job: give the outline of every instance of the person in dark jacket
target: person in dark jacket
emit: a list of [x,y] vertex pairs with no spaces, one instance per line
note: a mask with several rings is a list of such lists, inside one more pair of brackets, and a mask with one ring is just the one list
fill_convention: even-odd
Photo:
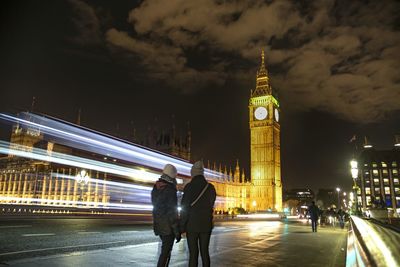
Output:
[[210,238],[213,226],[213,209],[216,196],[216,192],[214,186],[210,183],[207,182],[204,176],[204,166],[202,161],[196,161],[192,167],[191,172],[191,182],[186,185],[181,203],[182,209],[181,214],[183,230],[186,234],[189,251],[189,267],[197,267],[198,265],[199,245],[202,261],[202,265],[205,267],[210,266],[209,246]]
[[337,214],[339,222],[341,229],[344,229],[345,221],[345,212],[341,209],[339,209]]
[[312,225],[312,230],[313,232],[317,232],[317,228],[318,220],[320,213],[320,211],[318,207],[316,206],[314,201],[312,201],[312,204],[308,207],[308,211],[307,211],[310,216],[311,221]]
[[178,243],[181,239],[181,235],[179,229],[177,202],[177,194],[176,183],[177,170],[172,164],[166,164],[164,168],[161,176],[155,184],[151,193],[151,197],[153,206],[153,226],[155,235],[159,235],[162,242],[161,252],[157,266],[160,267],[168,266],[170,258],[174,240]]

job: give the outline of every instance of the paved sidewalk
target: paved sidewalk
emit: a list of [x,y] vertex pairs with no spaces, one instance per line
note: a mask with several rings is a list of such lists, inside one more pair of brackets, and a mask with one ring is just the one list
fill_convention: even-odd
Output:
[[[309,225],[277,222],[240,222],[218,227],[210,240],[211,266],[345,266],[346,241],[347,231],[336,228],[320,228],[318,233],[312,233]],[[24,259],[7,262],[10,266],[20,267],[39,266],[47,267],[62,266],[94,266],[98,267],[119,266],[156,266],[160,247],[160,242],[150,242],[142,244],[79,252],[67,253],[44,257]],[[187,266],[188,254],[186,240],[182,238],[182,241],[174,246],[170,266]]]

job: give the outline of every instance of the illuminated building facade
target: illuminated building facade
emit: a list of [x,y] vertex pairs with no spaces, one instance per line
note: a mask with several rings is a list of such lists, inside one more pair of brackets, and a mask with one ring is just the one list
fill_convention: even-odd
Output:
[[[107,173],[79,168],[73,168],[67,165],[21,157],[10,154],[0,159],[0,203],[10,203],[59,206],[64,207],[90,206],[97,207],[100,205],[104,207],[110,202],[110,197],[107,185],[98,181],[107,181]],[[36,150],[45,151],[46,155],[50,157],[54,153],[58,153],[67,154],[73,156],[84,155],[84,152],[49,141],[44,141],[44,136],[39,127],[25,127],[15,123],[12,129],[10,141],[10,150],[26,151],[30,153]],[[94,159],[102,157],[99,155],[90,154],[89,157]],[[25,115],[19,114],[25,119],[29,119]]]
[[222,170],[221,164],[218,169],[214,163],[212,167],[208,162],[207,168],[214,171],[223,174],[219,181],[211,181],[215,188],[218,197],[224,199],[224,201],[216,201],[215,206],[215,211],[224,211],[231,210],[238,207],[246,210],[250,210],[250,188],[251,184],[247,181],[244,170],[240,171],[239,161],[237,160],[234,172],[230,167],[229,172],[226,167]]
[[251,91],[251,96],[249,102],[250,149],[251,161],[251,179],[252,185],[250,198],[252,203],[256,210],[273,210],[282,211],[282,190],[281,173],[280,150],[280,127],[279,120],[280,112],[279,103],[273,94],[272,87],[270,86],[269,79],[264,60],[264,51],[262,51],[261,58],[261,66],[257,73],[256,84],[256,88]]
[[372,145],[366,140],[364,143],[364,149],[357,158],[359,171],[357,182],[357,200],[360,206],[364,210],[371,208],[386,208],[390,211],[400,214],[400,174],[400,136],[396,136],[395,141],[394,149],[390,150],[375,150]]

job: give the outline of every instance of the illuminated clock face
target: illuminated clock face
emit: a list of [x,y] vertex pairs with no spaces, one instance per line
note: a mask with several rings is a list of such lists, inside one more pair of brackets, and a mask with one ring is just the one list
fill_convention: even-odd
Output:
[[258,120],[263,120],[267,117],[268,113],[267,109],[264,107],[260,107],[256,108],[256,109],[254,113],[255,118]]
[[275,119],[278,123],[279,121],[279,112],[276,108],[274,111],[275,115],[274,113],[275,117]]

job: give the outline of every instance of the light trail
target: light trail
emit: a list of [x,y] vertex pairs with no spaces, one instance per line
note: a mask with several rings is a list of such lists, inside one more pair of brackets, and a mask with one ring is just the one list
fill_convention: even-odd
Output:
[[[24,112],[18,117],[0,113],[0,120],[16,123],[19,127],[43,136],[43,140],[73,148],[78,150],[96,154],[110,160],[108,161],[97,160],[79,156],[66,154],[33,147],[29,147],[0,140],[0,154],[14,155],[18,157],[53,163],[78,168],[86,173],[80,176],[56,173],[51,173],[52,178],[70,179],[78,182],[79,186],[84,186],[88,183],[106,186],[108,200],[103,202],[83,201],[42,198],[29,198],[9,195],[0,197],[0,201],[13,202],[29,205],[40,205],[44,207],[65,207],[99,209],[111,209],[152,211],[150,193],[152,186],[139,185],[138,182],[153,183],[159,179],[161,171],[166,163],[174,164],[178,171],[178,183],[183,183],[183,179],[190,177],[190,170],[192,166],[189,162],[161,153],[138,146],[98,132],[65,122],[46,117]],[[227,177],[222,173],[206,169],[205,174],[208,180],[219,182]],[[106,173],[114,180],[106,180],[98,179],[85,175],[88,170]],[[216,203],[224,203],[230,199],[222,197],[217,197]],[[128,180],[126,182],[114,181],[118,177]],[[122,166],[121,161],[126,165],[132,163],[132,167]]]
[[[136,189],[148,191],[152,191],[152,187],[147,186],[143,186],[134,184],[123,183],[105,180],[98,179],[89,177],[88,180],[88,182],[96,183],[104,185],[115,186],[119,187]],[[64,178],[74,180],[80,180],[75,176],[68,175],[62,174],[52,173],[52,177],[57,178]]]
[[159,174],[152,173],[147,171],[124,167],[114,164],[106,163],[99,161],[88,159],[70,155],[54,152],[50,156],[46,150],[35,148],[33,148],[32,152],[28,151],[24,151],[23,149],[28,150],[28,147],[21,146],[22,150],[9,148],[11,143],[0,141],[0,153],[6,154],[10,154],[21,157],[39,160],[56,163],[76,167],[87,169],[96,170],[102,172],[128,177],[135,180],[142,181],[155,182],[159,178]]
[[[59,200],[49,199],[30,198],[12,197],[6,197],[0,196],[0,201],[30,202],[28,203],[21,203],[25,205],[44,204],[47,206],[60,207],[79,208],[104,209],[102,210],[113,208],[111,209],[132,210],[136,210],[151,211],[154,207],[151,205],[138,204],[116,203],[111,203],[107,202],[107,203],[88,201]],[[59,204],[55,206],[54,204]]]
[[[150,167],[156,168],[161,170],[166,163],[174,164],[177,168],[179,174],[190,177],[190,170],[192,165],[186,161],[182,160],[131,144],[124,142],[112,137],[75,126],[31,113],[22,113],[27,119],[23,119],[5,114],[0,113],[0,119],[6,120],[11,122],[18,123],[26,127],[33,127],[48,135],[56,138],[58,143],[85,150],[96,153],[101,154]],[[224,174],[207,169],[206,168],[205,173],[206,178],[218,181]]]

